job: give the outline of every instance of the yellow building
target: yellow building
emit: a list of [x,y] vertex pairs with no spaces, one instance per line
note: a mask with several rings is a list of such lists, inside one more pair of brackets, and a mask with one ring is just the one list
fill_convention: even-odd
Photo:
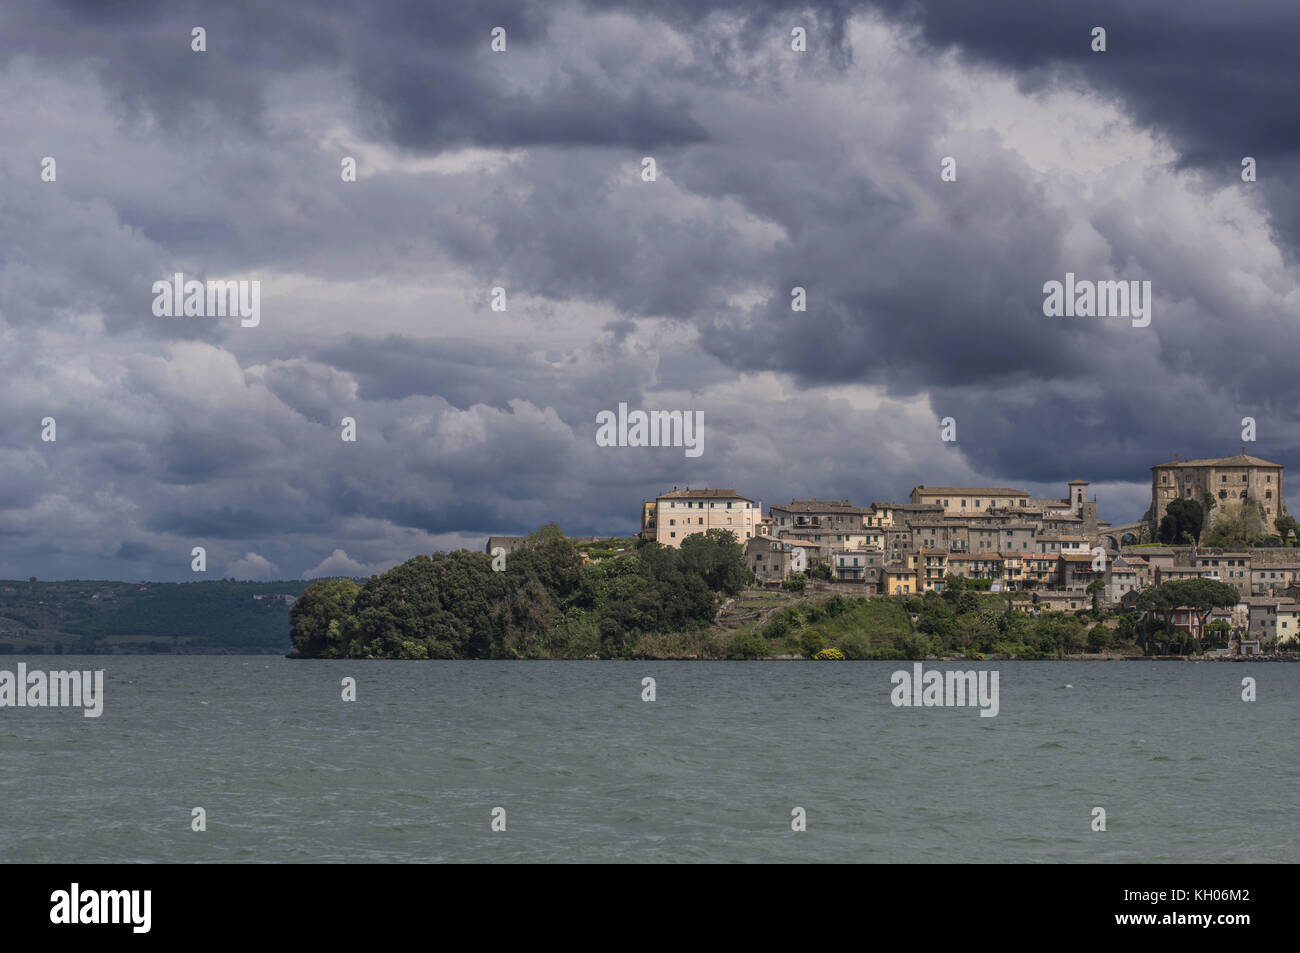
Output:
[[916,570],[905,563],[895,563],[882,568],[880,592],[884,594],[895,595],[908,595],[916,593]]
[[916,592],[935,591],[942,592],[945,588],[944,578],[948,573],[949,554],[944,550],[936,548],[923,548],[917,552],[909,554],[908,560],[915,573]]
[[1275,627],[1276,640],[1279,644],[1296,641],[1300,634],[1300,604],[1293,602],[1282,602],[1277,607]]

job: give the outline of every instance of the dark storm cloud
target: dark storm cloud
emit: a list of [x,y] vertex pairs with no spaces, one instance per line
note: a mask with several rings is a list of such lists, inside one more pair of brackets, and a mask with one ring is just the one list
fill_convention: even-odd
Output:
[[[0,67],[34,56],[41,92],[100,83],[108,105],[57,102],[48,128],[35,120],[0,169],[0,332],[15,335],[0,392],[18,426],[3,438],[1,532],[59,572],[110,575],[113,557],[159,575],[188,573],[188,546],[208,541],[211,566],[273,563],[292,576],[346,547],[348,560],[374,566],[430,547],[441,534],[525,531],[554,518],[572,533],[634,530],[638,500],[676,484],[733,486],[768,503],[800,495],[902,498],[913,483],[990,481],[1048,489],[1069,478],[1140,483],[1123,504],[1136,510],[1150,462],[1235,452],[1242,415],[1261,419],[1257,454],[1285,461],[1296,441],[1293,315],[1278,306],[1292,275],[1234,247],[1265,248],[1254,225],[1214,232],[1213,185],[1237,183],[1240,210],[1261,199],[1285,241],[1295,241],[1296,82],[1289,46],[1300,16],[1292,6],[996,4],[708,2],[222,4],[8,4],[0,14]],[[934,73],[947,49],[1032,91],[1091,90],[1113,99],[1206,179],[1170,192],[1163,167],[1093,200],[1096,182],[1041,170],[990,130],[960,131],[956,94]],[[1150,330],[1044,319],[1041,283],[1066,271],[1153,279],[1158,305]],[[150,283],[169,275],[251,277],[268,271],[261,330],[152,318]],[[591,438],[594,413],[620,402],[702,408],[708,416],[707,454],[598,452]],[[863,9],[911,26],[918,44],[876,61],[850,42]],[[517,150],[503,169],[475,166],[432,173],[412,162],[464,147]],[[32,181],[30,169],[69,126],[86,128],[53,189]],[[353,147],[374,159],[357,184],[339,187],[338,154]],[[32,450],[31,423],[56,412],[61,443]],[[513,295],[510,317],[484,314],[485,290],[501,281]],[[957,447],[941,445],[927,402],[960,422]],[[883,388],[890,398],[856,405],[817,388]],[[797,63],[787,57],[790,26],[807,25],[811,52]],[[961,157],[961,184],[939,183],[937,158],[950,150]],[[1260,158],[1261,183],[1239,185],[1242,154]],[[361,421],[359,443],[343,444],[336,428],[345,413]],[[508,27],[509,55],[488,52],[490,28]],[[662,179],[640,183],[639,158],[653,151]],[[1091,26],[1108,27],[1110,52],[1087,51]],[[190,53],[189,29],[207,28],[209,53]],[[809,311],[790,312],[791,286],[807,288]]]
[[472,501],[449,500],[424,504],[413,501],[401,504],[380,503],[376,513],[398,525],[415,527],[431,533],[465,532],[470,534],[480,532],[483,527],[498,527],[508,522],[508,518],[503,515],[496,506]]
[[[705,134],[680,101],[661,100],[647,85],[614,92],[594,77],[558,72],[540,88],[512,89],[486,54],[492,28],[506,27],[509,48],[524,50],[545,36],[551,17],[546,5],[497,0],[469,4],[404,2],[268,4],[253,0],[217,5],[193,0],[178,3],[141,5],[74,2],[16,5],[1,19],[0,62],[19,53],[98,63],[102,77],[134,117],[146,111],[168,126],[189,132],[233,122],[243,128],[261,128],[265,112],[264,85],[272,74],[339,64],[354,77],[356,98],[371,127],[405,148],[432,149],[461,145],[590,144],[649,146],[696,141]],[[193,27],[207,30],[207,52],[199,54],[190,48]]]
[[[192,508],[159,510],[150,516],[147,526],[154,530],[202,539],[207,537],[221,539],[237,539],[254,537],[266,529],[266,513],[259,510],[229,506],[198,510]],[[286,532],[305,529],[294,513],[281,513],[276,522],[277,531]]]

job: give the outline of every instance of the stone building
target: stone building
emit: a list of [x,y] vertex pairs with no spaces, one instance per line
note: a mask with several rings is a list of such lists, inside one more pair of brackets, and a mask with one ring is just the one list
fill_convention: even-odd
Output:
[[1108,561],[1106,572],[1106,587],[1104,597],[1106,603],[1110,605],[1119,605],[1126,593],[1140,591],[1141,587],[1139,580],[1139,569],[1126,558],[1120,556]]
[[981,514],[993,507],[1026,507],[1031,496],[1025,491],[1007,488],[949,487],[929,487],[920,484],[911,491],[910,500],[913,505],[941,505],[946,516],[961,516]]
[[[745,543],[744,554],[746,565],[755,573],[756,581],[762,584],[778,583],[786,579],[793,571],[806,571],[812,560],[818,557],[821,551],[819,546],[803,546],[799,541],[779,539],[760,535],[753,537]],[[799,557],[797,549],[804,549],[802,561]]]
[[1173,461],[1152,467],[1152,501],[1146,517],[1154,536],[1169,504],[1177,499],[1192,500],[1203,506],[1205,496],[1209,494],[1220,504],[1227,502],[1254,502],[1258,504],[1267,531],[1272,533],[1275,518],[1286,513],[1283,490],[1283,466],[1246,454],[1244,446],[1240,455],[1220,458],[1209,458],[1180,461],[1176,454]]
[[1193,554],[1194,565],[1204,572],[1205,576],[1235,587],[1242,596],[1252,595],[1253,575],[1251,569],[1251,554],[1247,552],[1216,552],[1211,550]]
[[865,517],[872,512],[869,508],[852,506],[848,500],[836,501],[820,501],[814,498],[809,500],[792,500],[790,504],[773,504],[769,511],[772,522],[772,535],[782,536],[789,530],[813,530],[831,534],[860,533],[866,526]]
[[878,549],[851,549],[833,551],[829,558],[837,581],[862,583],[865,587],[864,594],[872,596],[876,593],[881,569],[884,562],[883,550]]

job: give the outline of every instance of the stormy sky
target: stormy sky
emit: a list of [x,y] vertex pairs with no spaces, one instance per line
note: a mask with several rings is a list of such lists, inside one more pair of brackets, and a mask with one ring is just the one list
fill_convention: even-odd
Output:
[[[1169,459],[1238,453],[1244,416],[1258,422],[1249,452],[1291,466],[1300,433],[1296,335],[1300,236],[1299,5],[1170,0],[1134,3],[696,2],[75,2],[5,3],[0,29],[0,577],[190,580],[190,548],[207,547],[209,577],[268,579],[376,572],[421,552],[482,544],[487,533],[525,533],[552,519],[573,535],[635,532],[641,500],[676,486],[732,487],[766,505],[798,498],[902,499],[916,483],[1001,485],[1057,496],[1071,478],[1091,479],[1103,519],[1136,520],[1149,501],[1149,466]],[[187,278],[260,281],[262,320],[154,316],[152,284],[179,271]],[[1065,277],[1151,281],[1152,319],[1044,317],[1043,284]],[[596,446],[596,414],[631,407],[704,412],[704,450]],[[956,418],[957,442],[941,441],[939,420]],[[957,181],[940,180],[942,157],[956,158]],[[792,287],[806,288],[807,311],[791,311]],[[1258,182],[1241,181],[1244,156],[1256,159]],[[357,420],[357,441],[341,440],[342,418]],[[1106,28],[1106,52],[1091,50],[1093,27]],[[491,288],[505,288],[507,311],[491,309]],[[342,159],[356,158],[357,181],[342,181]],[[806,30],[807,52],[791,50],[793,28]],[[192,51],[192,28],[206,30],[206,52]],[[642,157],[654,157],[658,178],[643,181]],[[505,28],[506,51],[491,50],[493,28]],[[41,440],[44,418],[56,419],[56,441]],[[56,159],[56,180],[42,181],[43,158]]]

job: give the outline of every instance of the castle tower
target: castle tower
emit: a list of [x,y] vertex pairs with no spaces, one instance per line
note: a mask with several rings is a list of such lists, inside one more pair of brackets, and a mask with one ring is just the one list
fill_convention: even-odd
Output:
[[1075,515],[1083,516],[1083,508],[1088,499],[1089,481],[1081,480],[1073,480],[1069,482],[1067,496]]
[[1095,500],[1089,500],[1089,481],[1083,480],[1072,480],[1067,487],[1067,498],[1075,515],[1083,520],[1082,530],[1085,536],[1094,543],[1098,540],[1098,522],[1097,505]]

